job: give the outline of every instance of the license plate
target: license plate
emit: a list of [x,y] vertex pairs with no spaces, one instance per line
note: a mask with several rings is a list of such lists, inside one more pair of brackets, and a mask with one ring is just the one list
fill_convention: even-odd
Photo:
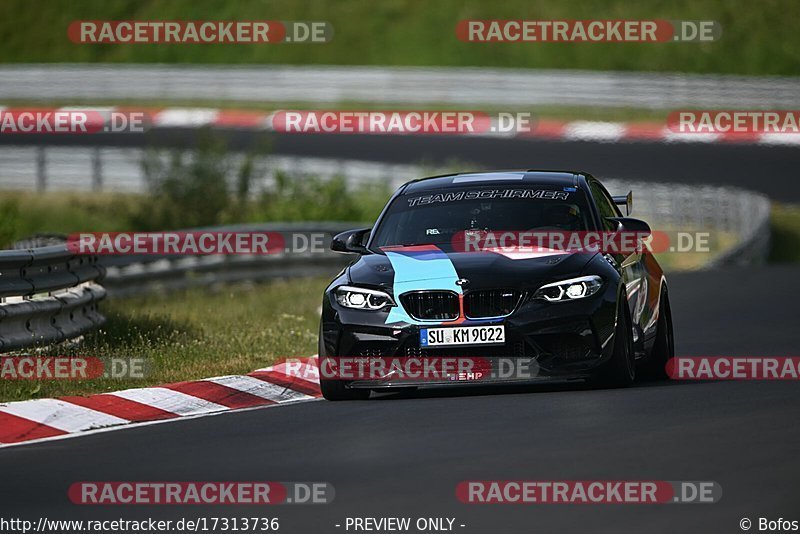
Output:
[[503,324],[498,326],[480,326],[460,327],[438,328],[422,328],[420,331],[420,347],[463,345],[501,344],[505,342],[505,332]]

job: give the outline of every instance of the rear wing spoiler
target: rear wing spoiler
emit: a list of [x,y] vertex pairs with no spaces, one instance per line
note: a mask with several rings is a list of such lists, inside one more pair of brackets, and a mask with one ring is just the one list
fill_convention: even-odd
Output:
[[632,191],[628,191],[627,195],[621,196],[612,196],[612,199],[615,204],[619,206],[626,206],[626,211],[625,216],[629,215],[632,211]]

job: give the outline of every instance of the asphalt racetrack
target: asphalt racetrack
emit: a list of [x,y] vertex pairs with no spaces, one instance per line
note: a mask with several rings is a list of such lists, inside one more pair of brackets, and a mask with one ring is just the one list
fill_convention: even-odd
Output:
[[[578,385],[518,388],[433,391],[408,397],[391,395],[365,402],[314,402],[152,425],[0,450],[0,508],[4,517],[64,519],[90,519],[266,516],[280,518],[282,533],[343,533],[346,517],[454,517],[456,533],[549,532],[740,532],[739,519],[751,518],[756,532],[758,517],[799,519],[800,393],[797,382],[663,382],[615,390],[592,390]],[[669,276],[678,355],[797,356],[800,291],[796,265],[674,274]],[[731,184],[762,191],[779,200],[799,200],[800,192],[794,177],[797,148],[676,145],[673,149],[643,143],[611,144],[527,142],[529,157],[523,160],[523,145],[502,140],[483,140],[484,150],[470,152],[476,162],[492,167],[568,167],[625,178]],[[190,481],[327,481],[337,489],[332,505],[285,505],[272,507],[78,506],[67,500],[67,488],[76,481],[115,481]],[[714,480],[722,486],[722,499],[716,504],[616,505],[467,505],[456,500],[455,487],[462,480]],[[380,158],[372,141],[389,151],[387,140],[355,142],[351,136],[346,157]],[[328,156],[339,139],[312,139],[304,155]],[[279,141],[281,153],[292,153],[299,138]],[[413,149],[403,141],[394,148],[397,159]],[[428,147],[438,147],[443,158],[450,141],[439,140]],[[466,142],[457,149],[466,153],[471,149]]]
[[[389,396],[366,402],[313,402],[135,428],[7,449],[0,452],[0,504],[4,516],[62,519],[278,516],[282,532],[342,532],[346,517],[406,516],[454,517],[457,532],[737,532],[740,518],[789,518],[798,511],[800,468],[798,461],[800,398],[795,382],[646,383],[621,390],[591,390],[576,386],[430,392],[409,398]],[[794,266],[672,275],[670,279],[678,355],[796,355],[799,287],[790,281],[797,275]],[[67,489],[73,482],[110,480],[195,481],[216,480],[328,481],[336,488],[335,501],[327,505],[285,505],[272,507],[78,506],[67,500]],[[722,500],[715,504],[610,505],[470,505],[457,502],[454,488],[459,481],[491,479],[605,479],[714,480],[722,486]]]
[[[273,154],[375,161],[390,163],[421,163],[434,166],[459,162],[473,170],[535,168],[544,170],[563,169],[588,172],[599,178],[614,178],[640,181],[737,186],[761,192],[780,202],[800,202],[800,183],[797,178],[798,147],[789,145],[781,146],[733,143],[671,142],[630,142],[608,143],[543,139],[425,135],[388,135],[267,133],[255,137],[251,131],[218,130],[227,140],[229,147],[241,150],[270,148]],[[82,135],[6,134],[0,137],[0,145],[85,145],[173,147],[191,147],[197,143],[198,130],[174,128],[160,128],[144,134],[104,134]]]

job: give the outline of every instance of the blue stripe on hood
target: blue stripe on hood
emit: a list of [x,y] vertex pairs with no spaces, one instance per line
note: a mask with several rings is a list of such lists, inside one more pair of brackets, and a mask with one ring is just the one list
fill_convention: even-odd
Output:
[[[442,250],[433,245],[425,245],[384,251],[391,264],[394,271],[393,293],[396,297],[408,291],[431,290],[447,290],[462,294],[462,288],[455,283],[459,277],[451,260]],[[430,321],[421,322],[410,317],[398,302],[398,306],[392,307],[386,319],[386,323],[406,322],[412,324],[431,324]]]

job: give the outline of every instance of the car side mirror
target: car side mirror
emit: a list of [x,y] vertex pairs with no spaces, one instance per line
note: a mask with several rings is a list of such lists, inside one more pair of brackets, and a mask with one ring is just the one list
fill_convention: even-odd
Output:
[[606,220],[615,221],[618,223],[618,227],[617,231],[627,232],[639,234],[643,236],[650,235],[652,231],[648,223],[642,220],[628,217],[607,217]]
[[363,228],[361,229],[349,230],[336,235],[333,238],[330,246],[331,250],[338,252],[368,254],[369,250],[365,246],[364,242],[367,235],[371,232],[372,228]]

